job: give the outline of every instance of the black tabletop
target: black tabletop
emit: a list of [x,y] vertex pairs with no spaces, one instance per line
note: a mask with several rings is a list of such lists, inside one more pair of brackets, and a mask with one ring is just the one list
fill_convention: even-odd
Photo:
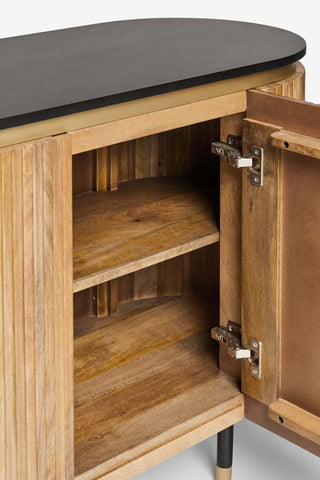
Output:
[[113,22],[9,38],[0,40],[0,129],[100,107],[162,93],[280,67],[299,60],[305,53],[305,41],[297,35],[281,29],[249,23],[206,19],[148,19]]

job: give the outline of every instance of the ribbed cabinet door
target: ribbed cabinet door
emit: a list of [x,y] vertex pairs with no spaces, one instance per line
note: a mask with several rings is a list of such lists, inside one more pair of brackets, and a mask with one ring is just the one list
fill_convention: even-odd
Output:
[[0,478],[4,480],[69,480],[73,478],[73,384],[72,373],[73,349],[72,330],[72,217],[71,144],[68,134],[0,149],[0,307],[1,311],[0,336]]

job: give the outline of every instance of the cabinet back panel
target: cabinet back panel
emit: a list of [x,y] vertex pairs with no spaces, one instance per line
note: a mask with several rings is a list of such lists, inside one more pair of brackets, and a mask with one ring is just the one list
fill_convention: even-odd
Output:
[[89,151],[91,152],[86,152],[73,156],[73,163],[72,167],[73,173],[72,177],[73,187],[73,193],[75,194],[83,192],[92,190],[94,187],[95,160],[95,151]]
[[213,120],[157,134],[83,153],[73,155],[73,193],[76,194],[90,190],[101,190],[97,184],[101,164],[98,160],[99,154],[104,151],[105,161],[107,165],[105,171],[107,189],[113,190],[120,183],[136,179],[163,176],[195,175],[205,178],[209,175],[212,177],[217,175],[217,162],[214,162],[210,149],[211,142],[219,137],[219,119]]
[[[214,244],[141,270],[107,282],[108,296],[108,303],[107,314],[98,319],[97,298],[98,290],[101,286],[90,288],[74,294],[74,329],[76,337],[81,336],[93,330],[99,329],[109,322],[111,315],[117,312],[120,304],[127,304],[148,298],[180,296],[195,296],[212,302],[212,319],[218,319],[217,300],[219,296],[219,244]],[[140,308],[139,301],[136,308]]]

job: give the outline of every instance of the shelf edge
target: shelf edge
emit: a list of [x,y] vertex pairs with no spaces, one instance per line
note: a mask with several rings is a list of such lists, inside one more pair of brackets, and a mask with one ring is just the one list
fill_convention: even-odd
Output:
[[218,231],[199,239],[193,240],[183,245],[178,245],[167,250],[161,251],[147,258],[139,259],[129,263],[111,268],[106,271],[103,271],[89,276],[77,279],[73,281],[73,293],[75,293],[122,276],[129,274],[147,267],[157,264],[175,257],[180,256],[206,246],[219,242],[220,236],[220,232]]

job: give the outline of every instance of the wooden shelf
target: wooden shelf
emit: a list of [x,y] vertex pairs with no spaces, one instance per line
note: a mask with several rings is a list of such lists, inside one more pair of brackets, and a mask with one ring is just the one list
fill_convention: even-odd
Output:
[[243,415],[243,401],[238,386],[228,377],[219,372],[217,363],[218,353],[217,346],[210,338],[210,327],[216,322],[212,318],[212,307],[192,297],[178,297],[166,299],[155,299],[153,303],[147,302],[148,308],[135,313],[129,308],[127,317],[121,312],[111,319],[108,326],[76,339],[74,347],[75,355],[74,371],[75,381],[75,467],[78,480],[94,480],[110,473],[110,479],[125,479],[168,457],[177,453],[241,419]]
[[204,190],[196,187],[183,177],[158,177],[128,182],[120,185],[119,190],[114,192],[89,192],[74,196],[74,293],[87,288],[208,245],[219,241],[219,232],[214,215],[215,207],[214,202]]

